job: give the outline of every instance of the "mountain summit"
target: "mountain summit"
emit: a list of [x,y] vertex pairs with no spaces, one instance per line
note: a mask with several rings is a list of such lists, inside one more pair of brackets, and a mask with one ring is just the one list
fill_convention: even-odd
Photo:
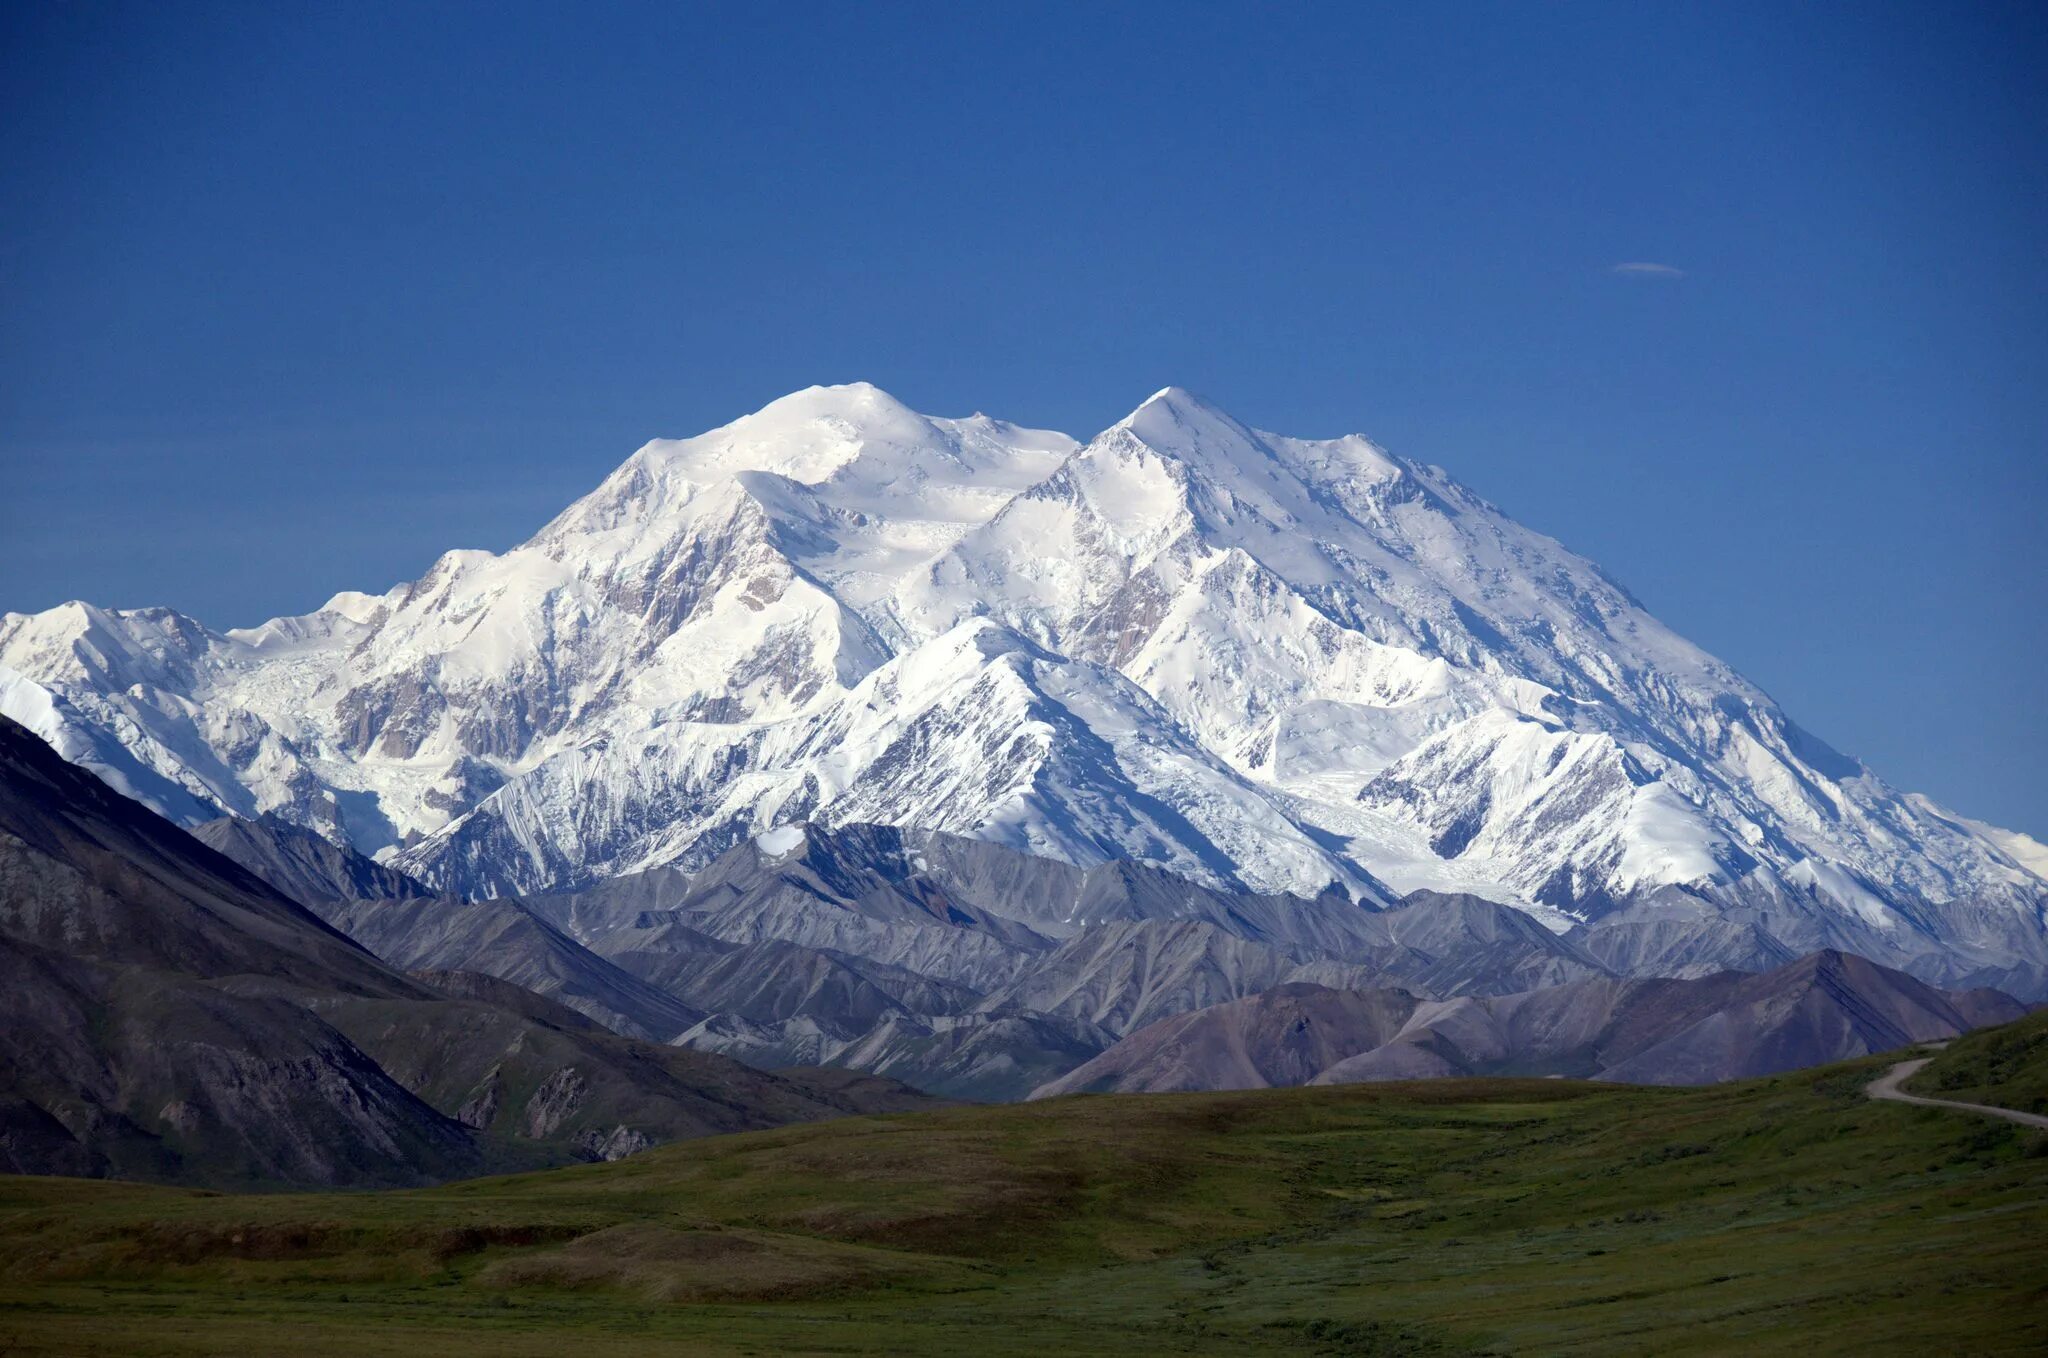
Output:
[[1515,903],[1560,929],[1579,921],[1639,922],[1654,945],[1711,965],[1709,939],[1772,939],[1793,953],[1843,947],[1937,980],[2048,994],[2048,850],[1899,792],[1797,726],[1759,689],[1658,622],[1593,564],[1516,522],[1436,468],[1390,455],[1363,437],[1300,441],[1254,430],[1170,386],[1088,443],[991,419],[924,417],[868,384],[803,390],[698,438],[653,441],[519,548],[447,553],[419,580],[242,631],[218,633],[171,611],[66,607],[0,619],[0,709],[115,785],[189,826],[219,814],[276,815],[378,856],[437,889],[482,894],[562,889],[657,865],[698,868],[738,842],[785,823],[883,823],[961,834],[1083,864],[1128,857],[1227,887],[1314,895],[1334,884],[1368,902],[1422,887]]

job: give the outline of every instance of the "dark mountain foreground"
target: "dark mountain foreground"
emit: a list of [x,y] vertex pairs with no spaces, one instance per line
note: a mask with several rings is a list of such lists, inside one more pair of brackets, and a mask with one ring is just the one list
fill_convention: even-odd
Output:
[[[621,1038],[557,1003],[488,977],[400,973],[240,866],[63,759],[23,728],[0,719],[0,1167],[10,1171],[169,1180],[206,1185],[375,1185],[428,1183],[490,1170],[613,1157],[672,1139],[929,1102],[891,1081],[759,1071],[726,1058]],[[643,987],[651,1003],[694,1017],[663,994]]]
[[267,816],[253,820],[225,815],[192,829],[193,836],[246,868],[294,900],[317,910],[321,903],[348,900],[400,899],[433,895],[424,885],[347,847],[340,846],[307,829]]
[[[0,1347],[11,1353],[586,1354],[1017,1354],[2021,1354],[2048,1348],[2048,1278],[2038,1246],[2048,1226],[2048,1137],[1977,1115],[1869,1100],[1865,1087],[1906,1052],[1771,1078],[1687,1090],[1556,1080],[1465,1079],[1237,1092],[1078,1098],[815,1123],[665,1146],[627,1159],[427,1189],[241,1196],[45,1177],[0,1179]],[[2003,1035],[2020,1043],[1999,1068],[2040,1069],[2048,1033],[2030,1022],[1965,1039],[1924,1073],[1938,1085],[1953,1061],[1981,1079],[1974,1048]]]

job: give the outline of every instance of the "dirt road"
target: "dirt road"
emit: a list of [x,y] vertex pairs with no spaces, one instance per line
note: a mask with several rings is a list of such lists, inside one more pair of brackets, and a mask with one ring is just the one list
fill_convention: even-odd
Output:
[[1992,1116],[2035,1128],[2048,1129],[2048,1116],[1988,1105],[1922,1097],[1902,1092],[1900,1085],[1928,1064],[1932,1057],[1924,1057],[1898,1063],[1866,1088],[1870,1098],[1933,1107],[1944,1108]]

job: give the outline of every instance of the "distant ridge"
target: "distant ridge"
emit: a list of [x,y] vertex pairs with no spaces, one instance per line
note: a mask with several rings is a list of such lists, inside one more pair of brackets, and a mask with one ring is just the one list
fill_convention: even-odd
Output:
[[1254,1088],[1478,1075],[1562,1075],[1641,1084],[1705,1084],[1819,1065],[1960,1034],[2023,1017],[2026,1006],[1996,991],[1942,992],[1898,971],[1825,950],[1763,974],[1722,973],[1696,979],[1585,979],[1527,993],[1427,1001],[1398,990],[1346,991],[1299,983],[1167,1019],[1138,1030],[1072,1072],[1035,1090],[1033,1099],[1077,1093]]

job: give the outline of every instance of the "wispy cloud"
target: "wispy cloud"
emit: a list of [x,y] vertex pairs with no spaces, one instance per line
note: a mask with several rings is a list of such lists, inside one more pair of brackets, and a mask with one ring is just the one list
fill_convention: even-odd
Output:
[[1667,264],[1652,262],[1622,262],[1610,266],[1608,272],[1616,276],[1647,279],[1677,279],[1687,276],[1684,270]]

